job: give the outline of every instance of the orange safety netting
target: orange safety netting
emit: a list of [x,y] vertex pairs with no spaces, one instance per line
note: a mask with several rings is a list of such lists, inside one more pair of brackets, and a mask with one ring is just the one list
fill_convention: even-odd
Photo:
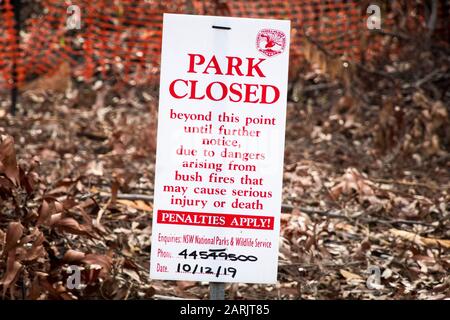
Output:
[[[25,20],[22,26],[23,31],[18,46],[11,0],[0,0],[0,88],[12,87],[12,70],[14,63],[17,67],[17,82],[19,87],[32,78],[44,74],[51,74],[65,61],[69,62],[74,75],[85,80],[97,78],[111,79],[116,82],[145,83],[158,75],[158,69],[162,30],[162,14],[166,12],[265,18],[291,19],[292,23],[292,34],[291,55],[296,56],[301,55],[301,41],[305,33],[313,37],[330,52],[337,55],[343,55],[348,59],[358,60],[361,53],[361,36],[368,31],[366,26],[367,18],[366,10],[368,2],[356,0],[297,0],[293,1],[279,0],[229,1],[178,0],[173,1],[125,0],[76,0],[72,1],[54,0],[39,0],[40,13]],[[65,27],[68,16],[67,8],[71,5],[79,6],[81,13],[81,30],[69,30]],[[383,17],[384,27],[393,25],[396,21],[395,13]],[[426,24],[422,14],[417,14],[410,22],[414,26]],[[440,14],[446,13],[448,18],[449,0],[440,6]],[[376,55],[377,46],[373,46],[364,54]]]

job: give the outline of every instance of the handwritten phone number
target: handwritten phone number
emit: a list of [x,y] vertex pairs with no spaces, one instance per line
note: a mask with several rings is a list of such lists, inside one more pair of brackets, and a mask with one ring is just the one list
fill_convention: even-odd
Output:
[[214,275],[218,278],[220,276],[231,276],[233,279],[236,275],[237,269],[233,267],[229,267],[219,266],[215,268],[208,266],[201,266],[197,264],[193,265],[186,263],[177,263],[177,272],[180,273],[201,274]]
[[225,249],[210,249],[207,251],[197,251],[195,250],[189,253],[187,249],[183,249],[178,255],[184,257],[185,260],[190,258],[196,260],[197,258],[206,260],[207,259],[213,259],[211,260],[221,259],[230,261],[234,261],[247,262],[245,261],[254,262],[258,260],[257,256],[250,255],[240,255],[232,253],[227,253]]

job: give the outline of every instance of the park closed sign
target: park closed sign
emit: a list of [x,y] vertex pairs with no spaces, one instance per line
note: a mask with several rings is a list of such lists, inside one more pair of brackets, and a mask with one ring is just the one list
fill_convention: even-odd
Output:
[[278,251],[286,112],[290,26],[290,21],[170,14],[164,14],[156,162],[150,276],[154,279],[224,282],[276,283],[277,279]]

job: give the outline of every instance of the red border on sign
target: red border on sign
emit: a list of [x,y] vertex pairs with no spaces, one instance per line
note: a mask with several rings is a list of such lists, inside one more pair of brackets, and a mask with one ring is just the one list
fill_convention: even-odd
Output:
[[251,229],[272,230],[274,229],[274,217],[250,215],[227,214],[215,213],[185,212],[187,211],[159,210],[157,212],[157,223],[164,224],[187,225],[195,226],[216,227],[239,228]]

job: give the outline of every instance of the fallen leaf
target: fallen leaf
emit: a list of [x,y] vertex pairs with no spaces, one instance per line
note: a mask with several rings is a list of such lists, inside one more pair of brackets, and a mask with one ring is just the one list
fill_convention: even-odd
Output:
[[5,235],[6,235],[0,228],[0,245],[3,245],[4,244],[6,240],[5,239]]
[[19,185],[20,177],[19,168],[17,164],[16,155],[14,145],[14,139],[10,136],[6,136],[0,143],[0,173],[4,173],[17,187]]
[[130,269],[124,268],[123,271],[123,273],[127,275],[132,279],[138,282],[142,282],[141,281],[139,274],[135,271]]
[[363,280],[361,276],[358,275],[348,271],[344,269],[340,269],[340,272],[343,277],[347,280]]
[[20,262],[16,261],[14,252],[11,252],[8,257],[6,265],[6,271],[2,280],[0,280],[0,285],[4,286],[3,287],[3,297],[5,297],[6,292],[11,285],[13,285],[16,280],[22,265]]
[[56,299],[69,300],[77,300],[77,297],[72,294],[72,293],[67,291],[66,287],[60,282],[51,284],[47,279],[43,279],[41,280],[40,281],[40,285],[50,293],[52,297]]
[[144,202],[145,201],[139,200],[135,201],[125,200],[117,200],[117,203],[119,203],[132,208],[140,210],[145,211],[153,212],[153,208],[149,205]]
[[79,224],[75,219],[71,218],[61,218],[53,223],[52,226],[64,232],[66,232],[78,235],[87,235],[92,236],[92,230],[88,227]]
[[41,225],[42,224],[47,225],[50,220],[51,214],[49,203],[44,199],[39,209],[39,217],[37,223],[37,225]]
[[28,293],[28,295],[27,299],[32,300],[37,300],[41,294],[42,293],[42,289],[40,285],[40,281],[38,276],[35,276],[31,284],[31,287]]
[[90,266],[96,265],[100,266],[102,270],[100,274],[102,277],[106,277],[109,273],[110,270],[112,266],[112,258],[106,255],[92,254],[88,254],[80,261]]
[[192,281],[177,281],[176,283],[178,288],[182,290],[186,290],[195,286],[196,286],[197,283]]
[[[42,257],[45,257],[46,253],[46,252],[43,245],[45,238],[42,232],[41,232],[36,228],[34,234],[33,232],[32,237],[35,238],[35,239],[33,243],[29,249],[24,249],[26,248],[22,247],[17,250],[22,249],[23,251],[21,255],[20,253],[20,260],[23,261],[32,261]],[[25,242],[28,243],[29,241]]]
[[362,196],[374,196],[373,183],[369,180],[365,178],[359,171],[354,168],[348,168],[345,173],[340,179],[341,181],[330,190],[330,194],[334,199],[338,199],[341,194],[349,194],[353,191]]
[[82,252],[70,249],[64,254],[63,261],[70,263],[83,261],[82,260],[86,257],[86,254]]
[[8,227],[7,233],[6,236],[6,243],[3,252],[4,255],[8,254],[8,252],[17,246],[23,234],[23,232],[24,228],[20,222],[11,222]]
[[393,235],[397,236],[420,245],[431,246],[441,246],[446,248],[450,248],[450,240],[443,239],[429,238],[423,237],[414,233],[402,230],[391,228],[390,231]]

